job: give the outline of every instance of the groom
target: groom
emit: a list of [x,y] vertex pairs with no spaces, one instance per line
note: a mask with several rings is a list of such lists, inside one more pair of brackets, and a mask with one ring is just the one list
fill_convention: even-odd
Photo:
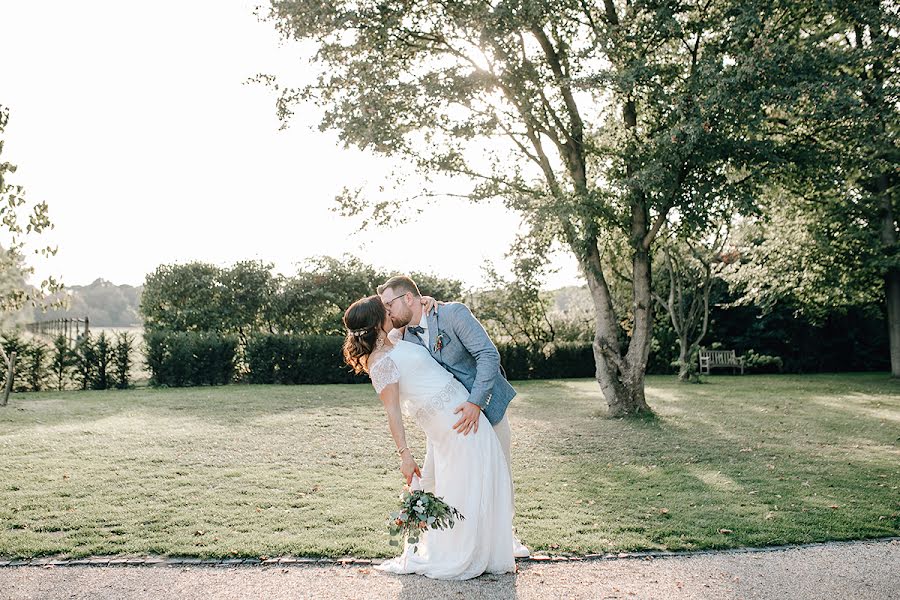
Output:
[[[429,351],[433,358],[462,383],[469,392],[469,400],[456,409],[459,419],[453,427],[462,436],[478,430],[479,415],[483,412],[495,431],[506,459],[512,482],[511,459],[511,433],[506,411],[508,405],[516,393],[501,371],[499,353],[481,324],[464,304],[453,302],[445,304],[425,315],[421,295],[415,282],[407,276],[394,276],[376,289],[379,294],[395,329],[402,330],[404,340],[422,345]],[[518,557],[527,557],[530,551],[514,537],[514,554]],[[429,450],[425,459],[427,467],[422,471],[433,474],[433,469],[428,463],[434,458]],[[433,482],[423,482],[427,489],[433,489]]]

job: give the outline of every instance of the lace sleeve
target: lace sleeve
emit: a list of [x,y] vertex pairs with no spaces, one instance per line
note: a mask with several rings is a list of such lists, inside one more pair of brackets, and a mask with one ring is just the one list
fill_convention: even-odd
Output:
[[376,392],[380,394],[387,385],[399,382],[400,374],[396,365],[390,356],[385,356],[375,363],[369,374]]

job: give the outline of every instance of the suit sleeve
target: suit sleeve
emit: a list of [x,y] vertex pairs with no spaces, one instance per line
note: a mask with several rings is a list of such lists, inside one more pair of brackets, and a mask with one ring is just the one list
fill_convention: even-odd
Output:
[[490,399],[495,380],[500,370],[500,355],[484,328],[465,305],[459,304],[454,305],[452,324],[452,330],[455,336],[459,341],[474,358],[476,362],[476,373],[475,378],[468,401],[479,406],[484,410]]

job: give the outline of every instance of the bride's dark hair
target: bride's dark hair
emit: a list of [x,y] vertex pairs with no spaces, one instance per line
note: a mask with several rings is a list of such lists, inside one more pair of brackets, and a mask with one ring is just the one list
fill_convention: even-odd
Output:
[[358,374],[368,372],[367,365],[369,355],[374,351],[377,339],[382,334],[382,327],[386,317],[386,312],[380,296],[374,295],[355,301],[346,311],[343,318],[343,323],[347,330],[347,334],[342,349],[345,362]]

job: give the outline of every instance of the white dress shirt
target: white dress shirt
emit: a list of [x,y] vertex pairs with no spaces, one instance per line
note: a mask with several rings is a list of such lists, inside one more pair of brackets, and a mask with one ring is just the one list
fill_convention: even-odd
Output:
[[419,326],[423,328],[424,332],[417,334],[423,341],[426,348],[430,350],[431,346],[430,339],[427,317],[423,311],[423,314],[420,321]]

